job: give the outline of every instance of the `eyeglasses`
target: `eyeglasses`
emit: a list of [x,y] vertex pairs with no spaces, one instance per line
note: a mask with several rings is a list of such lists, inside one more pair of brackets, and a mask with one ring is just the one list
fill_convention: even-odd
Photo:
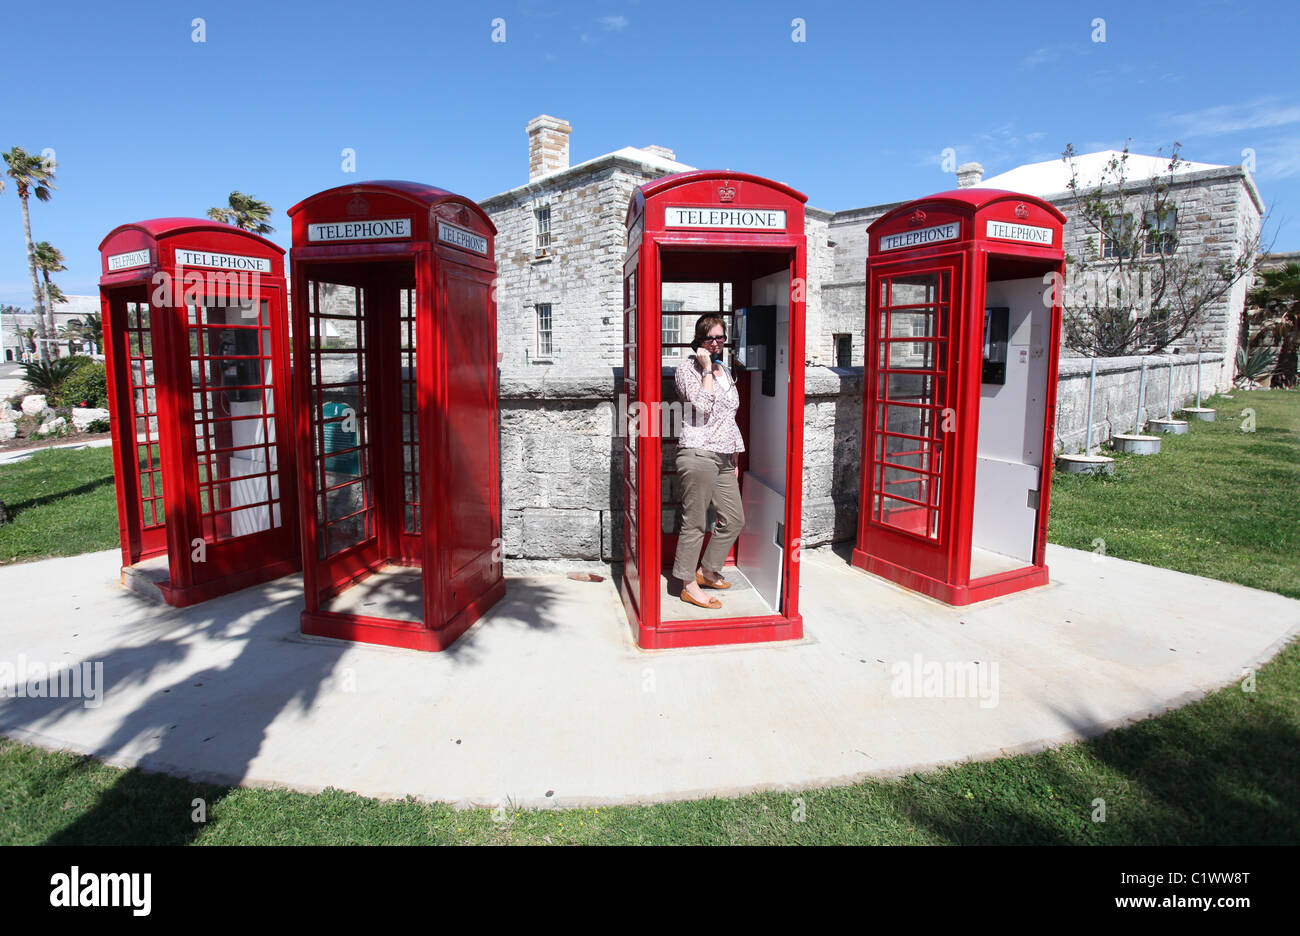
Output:
[[726,336],[725,332],[719,335],[709,335],[702,340],[707,341],[725,341]]

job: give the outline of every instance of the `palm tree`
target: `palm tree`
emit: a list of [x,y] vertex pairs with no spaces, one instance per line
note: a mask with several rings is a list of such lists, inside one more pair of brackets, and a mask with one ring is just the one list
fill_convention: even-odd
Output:
[[51,280],[51,273],[67,271],[64,262],[64,257],[60,251],[47,241],[42,241],[35,244],[34,251],[36,265],[42,276],[45,288],[46,309],[48,317],[47,334],[54,335],[58,332],[55,316],[55,303],[67,301],[60,290]]
[[272,208],[266,203],[233,190],[229,195],[227,208],[212,207],[207,211],[207,218],[233,225],[243,230],[259,234],[273,233],[274,228],[265,222],[272,214]]
[[25,353],[34,349],[36,342],[36,334],[34,329],[30,328],[23,328],[15,322],[14,328],[14,332],[19,341],[19,351],[18,358],[21,362]]
[[1248,293],[1246,313],[1250,324],[1255,329],[1249,343],[1252,347],[1267,345],[1275,347],[1278,355],[1272,381],[1273,385],[1290,386],[1296,384],[1298,359],[1300,355],[1300,262],[1290,262],[1281,267],[1259,271],[1257,286]]
[[44,363],[49,361],[41,286],[37,273],[34,244],[32,239],[28,199],[32,194],[40,201],[49,201],[54,184],[54,166],[41,157],[29,154],[20,147],[15,146],[8,152],[1,154],[6,165],[6,174],[14,181],[20,201],[27,251],[29,270],[32,282],[39,356]]
[[101,350],[103,339],[102,321],[100,313],[91,313],[84,316],[69,319],[63,328],[63,334],[72,339],[92,344],[97,353]]

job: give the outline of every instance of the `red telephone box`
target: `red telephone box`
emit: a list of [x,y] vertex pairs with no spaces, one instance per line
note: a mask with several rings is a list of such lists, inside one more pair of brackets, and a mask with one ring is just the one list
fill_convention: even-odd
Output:
[[473,201],[429,185],[385,180],[345,186],[314,194],[288,211],[293,223],[294,356],[305,604],[303,633],[430,651],[445,649],[505,593],[501,558],[497,405],[494,225]]
[[867,363],[864,390],[862,480],[855,565],[952,605],[964,605],[1048,582],[1045,561],[1061,316],[1059,284],[1064,273],[1063,216],[1053,205],[1026,195],[988,189],[959,189],[902,205],[870,224],[867,269]]
[[[798,551],[801,509],[804,388],[805,196],[779,183],[740,173],[697,171],[668,176],[637,188],[627,211],[628,246],[624,264],[624,415],[624,573],[620,593],[640,646],[646,649],[796,639],[803,635],[798,608]],[[716,593],[724,605],[720,611],[697,608],[681,601],[669,573],[676,548],[680,493],[673,463],[680,406],[675,387],[675,370],[689,355],[695,320],[706,311],[722,315],[728,336],[727,355],[740,396],[737,419],[746,447],[738,465],[746,524],[728,560],[726,575],[733,588]]]
[[155,582],[167,602],[181,607],[295,571],[298,566],[283,261],[283,249],[257,235],[204,219],[164,218],[119,226],[103,240],[100,291],[124,581],[136,573]]

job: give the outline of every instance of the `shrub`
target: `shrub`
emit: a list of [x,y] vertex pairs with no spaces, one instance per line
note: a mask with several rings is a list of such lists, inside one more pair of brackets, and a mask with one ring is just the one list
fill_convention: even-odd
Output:
[[53,406],[67,380],[82,366],[80,361],[74,357],[57,358],[47,363],[33,363],[23,364],[25,380],[33,393],[47,395],[47,401]]
[[51,405],[59,405],[101,408],[107,406],[107,394],[105,366],[88,358],[82,358],[86,363],[77,367],[61,385],[54,399],[50,401]]
[[90,433],[100,433],[110,431],[111,425],[109,419],[93,419],[87,426],[86,431]]

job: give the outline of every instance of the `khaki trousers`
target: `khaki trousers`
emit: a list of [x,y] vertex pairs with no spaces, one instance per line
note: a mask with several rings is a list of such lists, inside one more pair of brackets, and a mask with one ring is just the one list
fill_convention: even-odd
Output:
[[[678,448],[676,455],[676,469],[682,491],[682,519],[673,568],[673,576],[684,583],[694,582],[698,564],[713,574],[720,573],[727,555],[743,528],[745,520],[737,479],[733,469],[733,455],[694,448]],[[700,557],[710,503],[716,508],[716,523],[702,561]]]

